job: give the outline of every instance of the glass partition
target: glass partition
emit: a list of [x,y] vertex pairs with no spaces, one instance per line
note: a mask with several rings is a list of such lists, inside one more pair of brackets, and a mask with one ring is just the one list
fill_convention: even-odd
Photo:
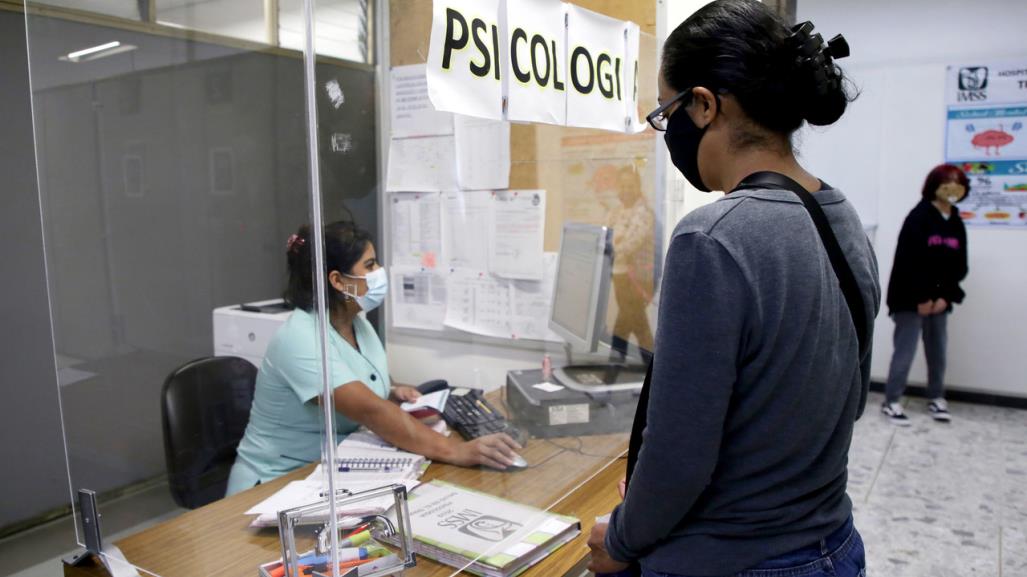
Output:
[[[294,237],[311,219],[315,205],[329,219],[358,220],[377,233],[377,163],[375,73],[366,62],[366,32],[346,54],[364,54],[357,62],[318,57],[317,74],[345,90],[345,106],[333,87],[318,91],[321,183],[332,192],[321,202],[319,190],[311,188],[303,53],[197,34],[164,26],[169,23],[264,42],[264,6],[250,2],[243,9],[223,3],[135,3],[117,19],[31,0],[25,5],[38,177],[63,426],[77,545],[94,547],[92,516],[79,508],[78,490],[94,492],[101,515],[112,498],[129,498],[143,487],[165,493],[167,522],[138,533],[111,538],[121,527],[101,527],[105,558],[118,567],[116,547],[140,573],[168,576],[215,573],[248,574],[280,556],[275,519],[242,514],[279,488],[268,482],[285,474],[302,481],[321,458],[320,375],[305,398],[263,368],[278,333],[296,313],[282,298],[291,278],[306,277],[306,306],[315,318],[324,298],[315,283],[314,234],[305,245]],[[319,343],[317,324],[294,323],[289,334],[296,340]],[[155,7],[158,23],[138,24],[138,10]],[[265,455],[253,448],[270,437],[279,449]],[[214,16],[249,27],[235,34]],[[294,422],[283,424],[282,402],[293,409]],[[323,366],[317,350],[305,367]],[[299,541],[313,547],[312,528]],[[272,433],[268,438],[250,433],[251,429]]]

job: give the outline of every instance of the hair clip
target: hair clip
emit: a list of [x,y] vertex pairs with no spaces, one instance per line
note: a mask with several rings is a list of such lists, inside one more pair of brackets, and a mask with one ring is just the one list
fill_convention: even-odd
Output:
[[828,46],[825,50],[825,52],[831,59],[839,59],[847,57],[850,55],[850,49],[846,40],[842,34],[838,34],[827,42]]
[[296,251],[305,244],[305,239],[301,237],[296,234],[292,234],[287,240],[287,251],[291,253]]
[[833,84],[840,79],[840,75],[833,65],[833,59],[846,57],[850,55],[849,45],[843,36],[839,34],[826,43],[819,33],[813,34],[814,26],[809,20],[792,27],[792,31],[785,41],[786,45],[798,53],[795,60],[800,66],[812,68],[817,91],[821,94],[827,93]]

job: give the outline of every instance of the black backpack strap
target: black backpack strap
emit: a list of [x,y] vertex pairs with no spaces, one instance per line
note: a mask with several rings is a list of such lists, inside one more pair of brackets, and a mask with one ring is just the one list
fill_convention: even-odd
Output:
[[854,274],[846,258],[821,206],[807,190],[794,180],[782,174],[764,171],[752,174],[743,180],[735,189],[778,189],[789,190],[799,197],[813,221],[818,232],[838,280],[852,319],[858,339],[860,359],[863,359],[868,347],[866,312],[863,299]]

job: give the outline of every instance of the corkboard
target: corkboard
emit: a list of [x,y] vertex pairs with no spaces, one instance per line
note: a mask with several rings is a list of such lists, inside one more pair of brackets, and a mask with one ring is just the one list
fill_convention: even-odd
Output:
[[[610,225],[608,208],[617,202],[618,175],[630,169],[636,173],[638,191],[653,212],[659,214],[654,160],[658,150],[656,136],[650,129],[638,135],[624,135],[606,131],[535,124],[513,124],[511,131],[511,160],[510,189],[543,189],[547,191],[545,251],[557,251],[563,222],[568,219]],[[640,118],[656,106],[658,55],[656,38],[656,0],[572,0],[573,4],[619,19],[633,21],[640,26],[641,38],[639,69],[640,81]],[[429,47],[432,13],[432,0],[390,0],[390,65],[401,66],[426,62]],[[632,289],[647,303],[652,300],[654,264],[658,258],[658,230],[655,223],[639,242],[629,243],[654,249],[632,252]],[[625,320],[612,296],[608,326],[652,326],[653,311],[630,313],[640,318]],[[618,238],[615,227],[614,248],[620,256],[629,253],[620,249],[630,244]],[[651,337],[638,338],[639,344],[651,350]]]

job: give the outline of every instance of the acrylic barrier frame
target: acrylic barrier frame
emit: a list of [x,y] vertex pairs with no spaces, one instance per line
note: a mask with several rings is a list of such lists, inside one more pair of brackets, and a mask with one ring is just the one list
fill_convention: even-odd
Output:
[[[372,515],[368,517],[349,517],[337,520],[356,528],[369,521],[376,527],[372,534],[374,538],[387,538],[398,546],[399,552],[341,573],[339,577],[381,577],[399,572],[416,565],[410,526],[406,487],[402,485],[391,485],[376,489],[345,496],[335,499],[332,508],[341,508],[389,495],[393,496],[395,522],[383,515]],[[281,562],[260,565],[260,577],[273,577],[273,571],[281,567],[285,576],[300,577],[298,561],[304,553],[298,550],[295,534],[297,527],[309,523],[320,524],[327,513],[328,501],[280,511],[278,517],[278,526],[282,550]],[[329,540],[322,537],[325,531],[337,531],[338,527],[324,524],[314,552],[324,554],[329,546]],[[315,570],[314,575],[331,576],[333,572]]]

